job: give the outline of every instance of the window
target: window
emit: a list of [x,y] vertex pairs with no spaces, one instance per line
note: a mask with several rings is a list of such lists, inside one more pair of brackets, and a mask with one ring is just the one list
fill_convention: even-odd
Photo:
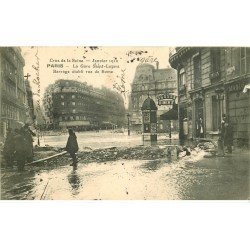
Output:
[[198,55],[194,57],[193,60],[194,77],[194,88],[202,87],[201,86],[201,62],[200,55]]
[[232,48],[226,48],[226,73],[228,77],[238,75],[240,72],[241,61],[240,54],[240,48],[234,47]]
[[179,76],[179,86],[181,87],[185,85],[186,81],[185,76],[185,71],[183,67],[180,71]]
[[247,72],[250,72],[250,47],[246,48],[246,66]]
[[246,72],[246,48],[242,47],[240,50],[240,66],[241,74],[247,73]]
[[217,96],[213,96],[212,99],[212,125],[213,131],[218,131],[219,129],[221,120],[220,119],[221,115],[220,117],[220,109],[221,109],[219,100],[218,100]]
[[64,106],[64,102],[61,102],[61,105]]
[[72,102],[72,105],[75,106],[75,102]]
[[75,95],[72,95],[72,99],[76,98],[75,97]]
[[218,74],[220,71],[220,59],[221,57],[220,48],[211,48],[210,52],[211,60],[211,77],[214,78],[219,76]]
[[76,113],[76,110],[74,109],[73,108],[72,113]]
[[61,95],[61,99],[64,99],[64,95]]

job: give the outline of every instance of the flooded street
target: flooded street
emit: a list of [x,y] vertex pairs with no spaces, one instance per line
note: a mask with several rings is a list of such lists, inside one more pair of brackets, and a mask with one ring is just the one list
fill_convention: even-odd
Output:
[[201,151],[195,155],[184,157],[176,162],[168,163],[164,160],[122,160],[99,163],[91,163],[87,164],[79,163],[77,171],[73,171],[71,166],[67,165],[61,167],[44,170],[34,171],[30,169],[23,172],[18,172],[11,170],[2,173],[2,199],[38,199],[49,200],[54,199],[91,200],[128,200],[132,199],[147,200],[157,199],[168,200],[175,200],[196,199],[200,200],[219,199],[249,199],[249,157],[247,151],[238,151],[229,156],[213,158],[203,158],[205,151]]
[[[96,149],[112,147],[131,147],[141,145],[143,144],[142,139],[142,135],[138,134],[132,134],[128,137],[127,132],[122,133],[122,132],[117,133],[111,130],[96,132],[91,131],[85,132],[76,132],[77,139],[79,143],[79,150],[83,150],[84,148],[88,147],[92,149]],[[54,147],[65,147],[67,140],[68,136],[67,132],[59,135],[45,135],[40,137],[40,142],[41,146],[48,145]],[[169,141],[168,135],[163,133],[158,136],[158,142],[161,143]],[[178,138],[175,133],[172,137],[174,139]],[[33,143],[35,144],[38,142],[36,141]]]

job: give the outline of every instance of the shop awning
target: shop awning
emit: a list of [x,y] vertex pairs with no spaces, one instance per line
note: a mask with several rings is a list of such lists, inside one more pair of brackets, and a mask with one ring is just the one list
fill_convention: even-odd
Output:
[[243,90],[243,93],[246,93],[249,89],[250,91],[250,84],[249,84],[245,85],[245,86]]
[[172,109],[161,115],[160,116],[160,120],[178,120],[178,105],[176,104],[174,104]]

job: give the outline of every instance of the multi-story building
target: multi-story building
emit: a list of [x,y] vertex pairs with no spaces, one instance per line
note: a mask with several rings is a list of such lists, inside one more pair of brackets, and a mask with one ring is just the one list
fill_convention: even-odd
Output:
[[76,127],[80,130],[84,130],[96,128],[108,128],[117,126],[118,127],[124,125],[125,115],[125,110],[123,98],[117,93],[103,87],[102,89],[94,88],[84,83],[71,80],[58,80],[53,84],[49,85],[45,92],[43,101],[45,113],[47,120],[47,124],[51,127],[55,128],[70,127]]
[[13,129],[19,127],[21,123],[25,123],[27,119],[28,106],[26,96],[26,88],[24,80],[23,68],[25,64],[24,60],[21,54],[21,49],[17,47],[2,47],[0,50],[0,95],[1,101],[0,130],[0,138],[3,139],[6,134],[7,128],[11,128]]
[[169,61],[172,67],[177,70],[178,80],[179,115],[180,129],[180,137],[194,138],[201,137],[210,138],[218,134],[220,127],[222,115],[227,114],[233,126],[233,135],[235,140],[245,142],[249,142],[250,132],[250,120],[249,113],[250,105],[249,92],[244,93],[243,90],[246,85],[250,83],[250,48],[241,47],[178,47],[175,52],[170,57]]
[[28,79],[25,80],[26,93],[27,97],[28,113],[27,112],[29,124],[34,124],[35,122],[36,117],[34,107],[33,98],[33,94],[32,89],[30,83]]
[[132,84],[131,89],[131,93],[129,107],[129,113],[131,117],[131,128],[134,130],[141,131],[142,123],[142,117],[141,108],[144,101],[149,97],[154,100],[157,107],[157,116],[158,132],[166,132],[168,124],[166,121],[159,120],[161,115],[171,109],[173,105],[174,97],[177,96],[177,77],[176,70],[171,68],[167,68],[159,69],[159,63],[156,64],[156,69],[153,65],[144,63],[146,64],[139,64],[136,69],[135,75]]

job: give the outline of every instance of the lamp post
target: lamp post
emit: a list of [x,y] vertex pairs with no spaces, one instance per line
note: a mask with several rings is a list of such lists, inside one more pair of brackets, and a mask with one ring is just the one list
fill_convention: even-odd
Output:
[[128,136],[130,136],[130,114],[128,113],[127,115],[128,121],[127,125],[128,129]]

